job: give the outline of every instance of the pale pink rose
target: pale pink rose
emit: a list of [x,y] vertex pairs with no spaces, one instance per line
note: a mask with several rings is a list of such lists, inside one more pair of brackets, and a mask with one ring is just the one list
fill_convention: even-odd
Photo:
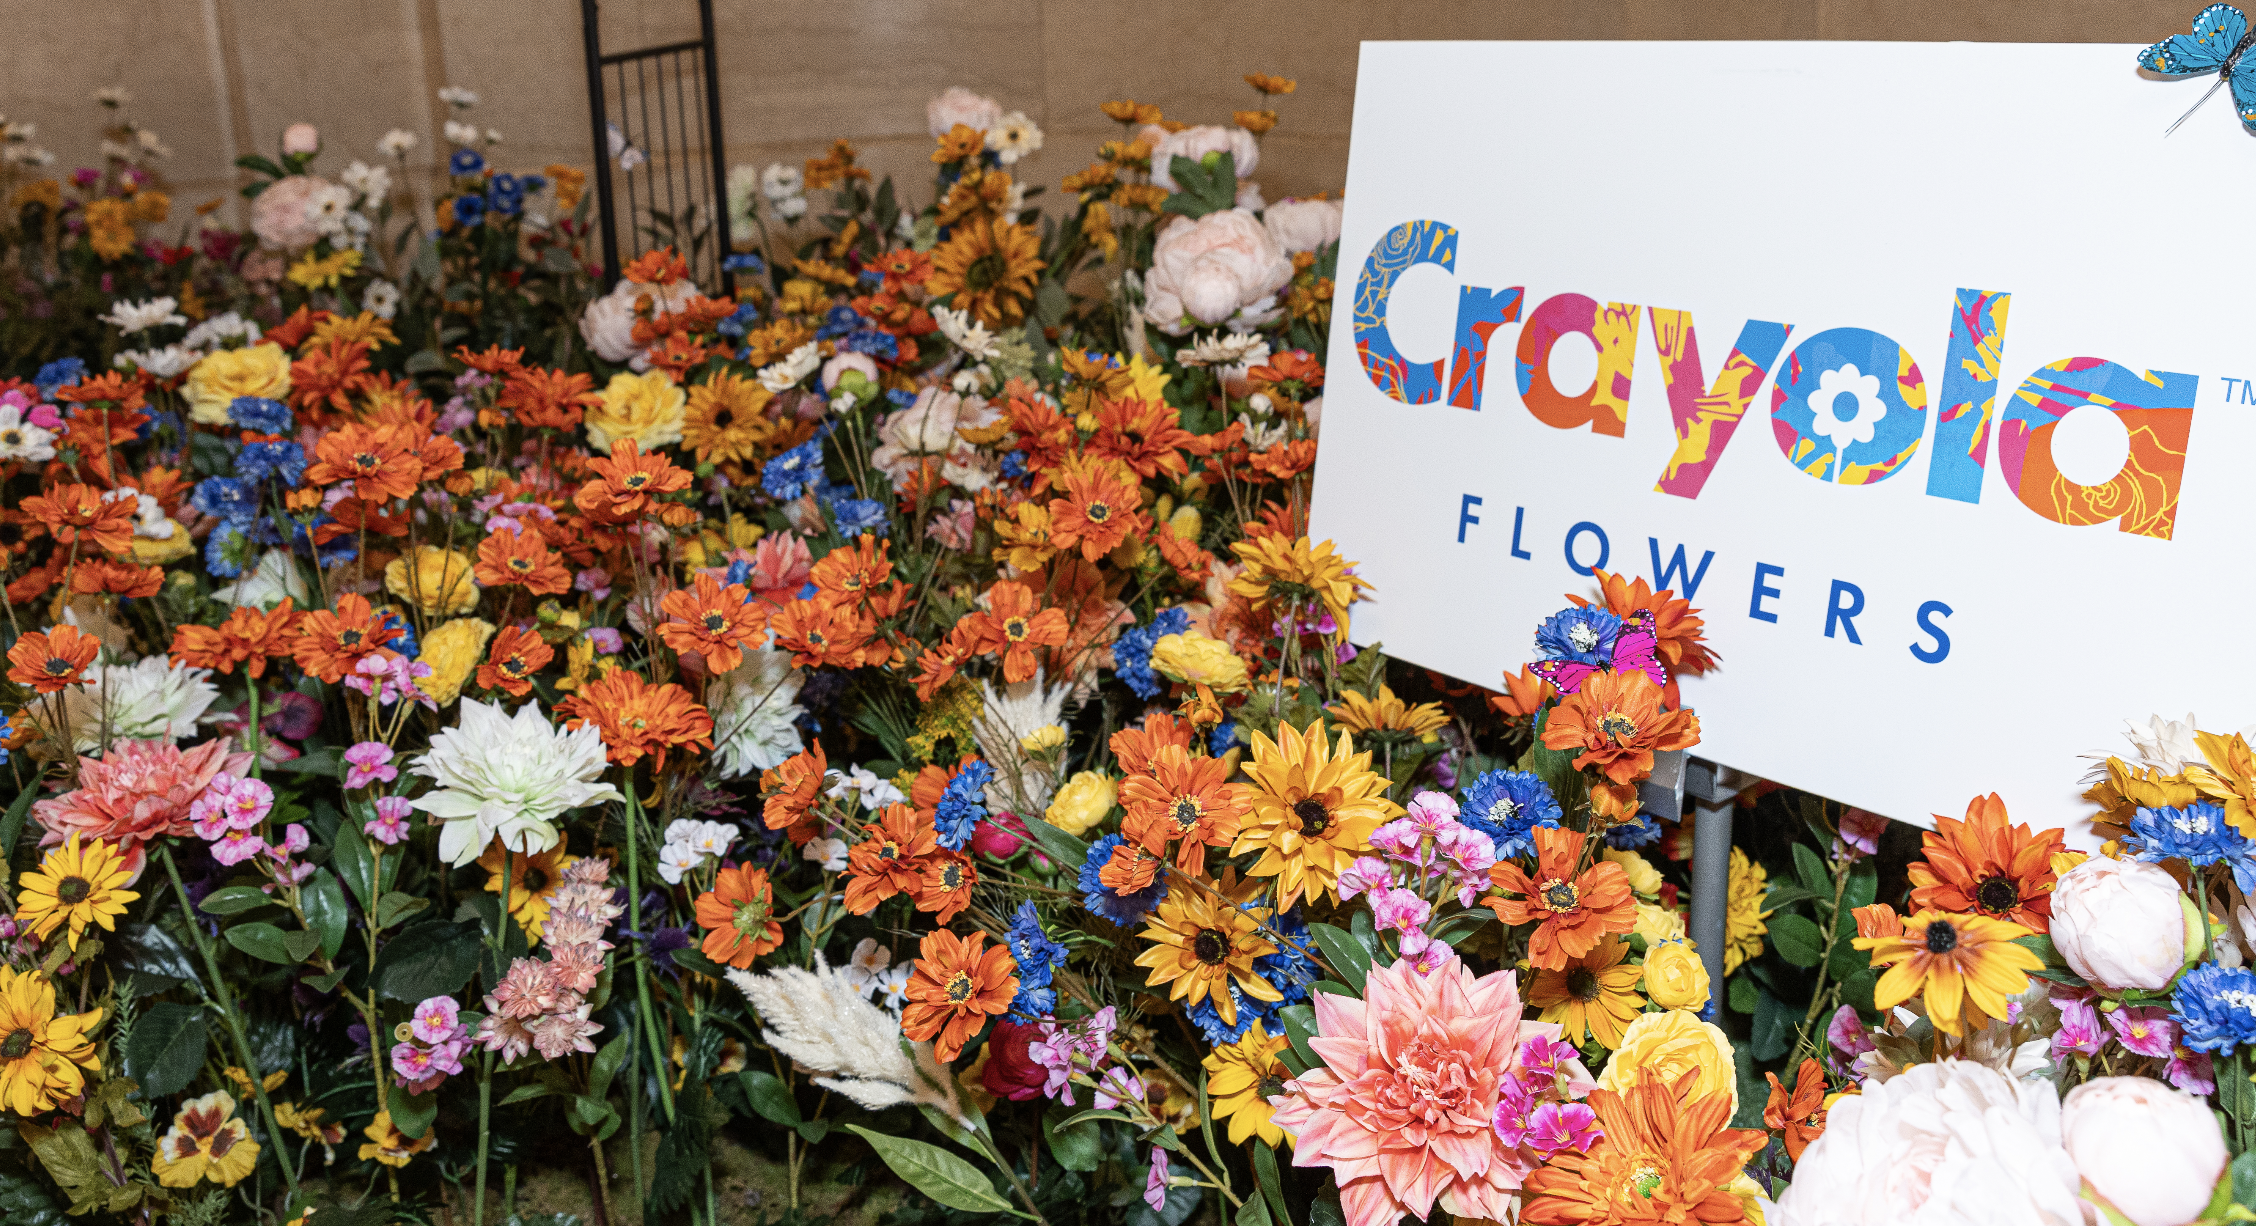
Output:
[[820,372],[820,383],[825,392],[833,390],[842,374],[849,370],[858,371],[873,383],[878,382],[879,372],[876,361],[867,354],[845,351],[836,354],[825,363]]
[[579,323],[580,331],[592,350],[606,362],[625,363],[641,351],[631,337],[635,321],[635,293],[627,292],[633,283],[623,281],[612,293],[591,301],[584,311]]
[[996,101],[959,86],[952,86],[927,102],[928,133],[936,138],[946,133],[957,123],[983,132],[993,129],[1001,123],[1004,113],[1001,106]]
[[946,510],[933,513],[927,523],[927,536],[946,549],[960,551],[970,548],[976,524],[974,503],[964,499],[953,499]]
[[312,154],[318,152],[320,145],[320,137],[317,129],[313,124],[300,122],[289,125],[282,135],[282,149],[285,154]]
[[330,186],[326,181],[311,175],[293,175],[274,181],[253,200],[251,227],[263,246],[272,249],[295,251],[311,245],[320,235],[309,215],[308,204],[317,192]]
[[1210,153],[1226,152],[1232,155],[1236,177],[1241,180],[1251,177],[1259,162],[1258,144],[1250,132],[1235,126],[1198,125],[1170,134],[1152,124],[1141,130],[1138,137],[1152,142],[1152,182],[1172,192],[1178,188],[1170,173],[1172,159],[1179,155],[1197,163]]
[[2070,1091],[2063,1101],[2061,1127],[2067,1151],[2082,1178],[2135,1226],[2176,1226],[2200,1217],[2230,1156],[2215,1118],[2205,1100],[2146,1077],[2099,1077]]
[[871,452],[871,463],[899,484],[916,468],[916,456],[945,454],[955,445],[961,396],[937,386],[924,388],[910,407],[886,414],[878,429],[879,446]]
[[2089,982],[2115,989],[2158,989],[2167,984],[2183,964],[2188,950],[2186,917],[2176,881],[2157,864],[2094,857],[2061,876],[2053,894],[2050,936],[2072,969]]
[[1293,270],[1290,258],[1251,213],[1226,209],[1195,219],[1179,218],[1160,234],[1154,247],[1153,266],[1146,279],[1146,319],[1170,335],[1181,335],[1198,326],[1224,324],[1249,330],[1273,321],[1277,315],[1275,295],[1291,281]]
[[1341,230],[1342,205],[1339,201],[1287,199],[1268,206],[1263,215],[1263,223],[1279,246],[1288,253],[1312,252],[1339,239]]
[[1234,195],[1234,207],[1245,211],[1259,213],[1267,207],[1260,185],[1256,182],[1242,179],[1237,183]]

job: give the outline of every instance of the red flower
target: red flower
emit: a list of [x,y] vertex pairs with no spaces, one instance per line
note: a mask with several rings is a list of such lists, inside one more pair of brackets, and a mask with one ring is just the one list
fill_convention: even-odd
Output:
[[987,1058],[981,1074],[982,1085],[993,1095],[1013,1101],[1028,1101],[1041,1096],[1047,1075],[1046,1068],[1032,1059],[1028,1050],[1031,1043],[1041,1037],[1041,1026],[1002,1021],[996,1023],[990,1034],[985,1048]]

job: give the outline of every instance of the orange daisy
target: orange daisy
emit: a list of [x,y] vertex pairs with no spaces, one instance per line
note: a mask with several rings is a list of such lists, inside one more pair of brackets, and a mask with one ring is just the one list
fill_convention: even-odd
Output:
[[271,612],[263,613],[249,606],[236,606],[219,628],[188,624],[176,628],[170,653],[175,662],[185,666],[211,669],[223,674],[231,674],[238,665],[244,666],[247,677],[262,678],[269,658],[290,655],[289,643],[299,617],[292,599],[287,597]]
[[319,487],[352,480],[355,496],[375,503],[411,495],[423,477],[423,465],[418,455],[396,431],[353,422],[321,436],[315,447],[316,462],[308,467],[305,476],[308,482]]
[[2058,877],[2051,866],[2053,856],[2065,850],[2061,829],[2033,833],[2028,825],[2010,825],[2002,797],[1994,793],[1971,800],[1963,821],[1936,814],[1936,830],[1922,834],[1923,859],[1907,866],[1913,908],[1979,914],[2016,923],[2040,933],[2049,931],[2051,895]]
[[487,660],[478,666],[475,682],[480,688],[501,690],[514,697],[524,697],[531,689],[531,678],[553,659],[554,651],[535,631],[512,625],[503,628],[494,639]]
[[481,584],[494,587],[518,585],[537,595],[558,595],[570,590],[572,578],[560,555],[551,548],[539,532],[528,527],[516,529],[500,528],[488,535],[479,545],[472,576]]
[[966,625],[979,654],[1000,654],[1006,682],[1017,683],[1032,677],[1037,670],[1035,648],[1061,646],[1066,642],[1069,627],[1065,612],[1055,608],[1039,610],[1040,599],[1027,585],[1003,580],[989,590],[989,609],[968,614],[958,625]]
[[1155,854],[1164,855],[1170,840],[1177,840],[1176,867],[1191,874],[1203,874],[1207,847],[1225,847],[1236,839],[1241,818],[1250,810],[1250,800],[1244,787],[1226,781],[1233,770],[1225,760],[1208,757],[1191,758],[1182,748],[1169,745],[1152,759],[1149,774],[1130,775],[1122,782],[1119,798],[1126,811],[1121,830],[1128,840]]
[[812,748],[795,755],[762,774],[761,790],[766,796],[763,809],[763,820],[768,830],[787,829],[794,845],[802,845],[816,833],[819,827],[812,811],[823,786],[827,772],[827,757],[818,741]]
[[1698,717],[1686,710],[1662,711],[1663,690],[1641,671],[1597,673],[1586,679],[1578,693],[1566,696],[1547,718],[1541,737],[1545,747],[1554,750],[1582,749],[1572,766],[1576,769],[1596,768],[1609,782],[1592,787],[1592,811],[1602,817],[1619,817],[1635,812],[1635,781],[1651,773],[1656,752],[1687,748],[1699,742]]
[[497,343],[480,352],[472,352],[465,346],[459,346],[453,355],[467,367],[488,375],[505,377],[523,368],[521,362],[524,348],[502,349]]
[[1554,684],[1523,666],[1516,675],[1512,673],[1502,674],[1507,693],[1489,697],[1488,704],[1500,714],[1510,717],[1525,717],[1535,715],[1559,693]]
[[889,543],[881,541],[869,534],[862,534],[853,545],[832,550],[814,564],[808,577],[820,593],[833,598],[835,602],[851,603],[865,598],[890,579],[892,571],[889,555]]
[[32,632],[21,636],[6,654],[11,666],[7,674],[9,679],[42,695],[52,694],[83,680],[83,671],[100,655],[100,639],[65,623],[44,632]]
[[695,919],[707,931],[699,950],[717,963],[739,968],[749,967],[758,956],[780,947],[784,935],[775,915],[773,890],[766,870],[747,865],[721,867],[712,888],[695,899]]
[[1141,511],[1141,500],[1135,487],[1122,480],[1110,464],[1068,471],[1063,478],[1064,497],[1050,500],[1050,542],[1061,549],[1078,545],[1084,557],[1093,562],[1111,552],[1130,535],[1149,532],[1149,518]]
[[1565,828],[1536,827],[1531,833],[1538,853],[1538,870],[1532,878],[1513,860],[1500,861],[1490,869],[1491,881],[1503,894],[1485,900],[1507,925],[1537,924],[1529,945],[1529,960],[1540,970],[1561,970],[1588,953],[1607,935],[1631,933],[1636,927],[1636,899],[1623,869],[1612,861],[1600,860],[1576,875],[1588,836]]
[[876,822],[863,826],[864,839],[850,850],[844,901],[850,913],[866,915],[888,897],[919,891],[926,860],[939,851],[932,823],[921,819],[909,805],[896,803],[879,810]]
[[962,663],[976,653],[975,647],[976,637],[968,632],[965,622],[959,620],[942,641],[926,648],[917,658],[918,672],[913,681],[919,702],[932,703],[940,689],[953,679]]
[[742,662],[744,643],[764,632],[765,606],[752,601],[745,585],[720,583],[708,574],[698,574],[691,589],[677,589],[665,595],[660,606],[669,619],[658,628],[659,638],[681,655],[701,654],[708,672],[715,676],[731,672]]
[[145,598],[155,595],[164,583],[164,570],[157,566],[142,567],[131,563],[102,558],[82,559],[72,573],[71,590],[84,594],[111,594],[135,598]]
[[1181,450],[1194,436],[1180,427],[1180,412],[1163,401],[1133,399],[1115,400],[1103,400],[1096,415],[1098,430],[1089,442],[1090,453],[1119,461],[1147,480],[1161,473],[1179,477],[1188,474],[1188,462]]
[[670,749],[710,749],[713,726],[710,714],[679,684],[652,685],[632,669],[618,668],[591,682],[559,704],[559,710],[573,717],[566,727],[597,726],[613,763],[630,767],[647,755],[653,759],[654,769],[662,771]]
[[902,1015],[903,1034],[915,1041],[935,1040],[935,1055],[943,1062],[952,1061],[990,1016],[1005,1014],[1018,990],[1018,979],[1012,972],[1015,965],[1007,945],[985,948],[986,935],[976,932],[962,938],[942,929],[924,937],[905,994],[908,1000]]
[[969,855],[942,849],[925,860],[912,899],[917,910],[934,913],[939,924],[947,924],[968,905],[978,880],[977,871]]
[[1128,728],[1113,734],[1108,744],[1124,771],[1133,774],[1145,774],[1152,770],[1159,755],[1170,747],[1187,750],[1193,741],[1194,729],[1168,712],[1154,712],[1146,715],[1143,728]]
[[778,645],[794,653],[794,663],[806,668],[829,665],[850,669],[891,659],[890,645],[873,642],[875,627],[850,605],[819,599],[792,601],[774,614],[771,623]]
[[1798,1069],[1795,1086],[1790,1096],[1775,1072],[1765,1073],[1770,1089],[1763,1115],[1766,1130],[1780,1134],[1790,1160],[1798,1162],[1807,1146],[1824,1133],[1826,1114],[1823,1104],[1828,1084],[1822,1066],[1815,1058],[1805,1058]]
[[674,465],[664,455],[644,454],[633,440],[621,440],[608,457],[591,457],[587,463],[598,479],[588,481],[575,493],[574,504],[600,523],[619,524],[630,522],[651,510],[661,495],[687,489],[692,474]]
[[1649,1071],[1625,1092],[1595,1089],[1587,1101],[1597,1115],[1602,1137],[1585,1153],[1563,1147],[1525,1180],[1521,1220],[1531,1226],[1725,1226],[1746,1221],[1744,1207],[1729,1187],[1739,1179],[1748,1160],[1768,1142],[1767,1132],[1726,1128],[1733,1109],[1730,1095],[1695,1096],[1698,1072],[1685,1072],[1670,1082]]
[[385,623],[385,617],[372,608],[364,597],[349,592],[339,597],[335,610],[309,610],[298,619],[298,634],[292,646],[292,657],[305,672],[325,682],[335,683],[354,671],[363,658],[376,653],[392,654],[384,645],[398,637],[400,630]]
[[510,372],[497,399],[497,405],[514,411],[519,422],[527,427],[563,430],[576,429],[582,422],[586,408],[600,403],[602,397],[594,390],[592,377],[584,373],[572,373],[535,366],[517,368]]
[[60,546],[83,543],[106,552],[122,553],[130,548],[133,538],[133,519],[137,502],[132,499],[104,500],[102,490],[86,484],[65,484],[26,498],[21,509],[46,528]]
[[301,411],[313,411],[325,408],[344,411],[351,408],[350,395],[361,387],[370,368],[369,345],[364,342],[339,339],[308,347],[291,366],[289,401]]

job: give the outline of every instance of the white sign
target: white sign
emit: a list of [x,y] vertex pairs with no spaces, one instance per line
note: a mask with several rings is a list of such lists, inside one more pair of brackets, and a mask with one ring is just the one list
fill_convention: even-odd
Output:
[[1690,595],[1724,666],[1682,688],[1704,729],[1699,755],[1906,821],[1961,814],[1974,795],[2001,791],[2016,822],[2082,827],[2080,752],[2124,750],[2123,719],[2157,712],[2227,733],[2256,719],[2256,677],[2244,631],[2256,602],[2256,235],[2256,149],[2223,93],[2166,140],[2162,132],[2211,82],[2142,78],[2131,46],[1789,43],[1365,43],[1358,86],[1311,534],[1333,539],[1377,591],[1355,614],[1353,639],[1491,688],[1534,656],[1532,630],[1600,565]]

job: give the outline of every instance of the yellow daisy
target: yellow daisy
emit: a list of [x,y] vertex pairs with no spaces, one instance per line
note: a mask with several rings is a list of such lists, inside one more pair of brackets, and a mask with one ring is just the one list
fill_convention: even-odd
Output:
[[1326,709],[1339,726],[1359,735],[1391,737],[1402,743],[1412,739],[1430,743],[1438,740],[1438,731],[1449,724],[1448,712],[1440,702],[1406,704],[1388,686],[1381,684],[1376,700],[1352,690],[1343,694],[1341,703]]
[[1340,637],[1348,631],[1348,608],[1359,592],[1372,586],[1352,573],[1350,563],[1336,554],[1331,540],[1312,545],[1307,536],[1289,540],[1281,534],[1272,533],[1231,546],[1244,567],[1228,586],[1230,591],[1251,600],[1258,611],[1269,612],[1281,604],[1304,608],[1312,600],[1335,619]]
[[1580,1046],[1587,1035],[1609,1049],[1618,1047],[1628,1026],[1641,1014],[1645,1001],[1637,989],[1643,973],[1642,967],[1625,961],[1629,948],[1627,941],[1617,937],[1602,941],[1581,958],[1570,959],[1562,970],[1538,970],[1528,991],[1528,1003],[1540,1010],[1539,1021],[1561,1023],[1564,1040]]
[[1257,918],[1189,883],[1177,882],[1139,936],[1155,944],[1137,957],[1135,964],[1149,969],[1149,986],[1170,985],[1170,998],[1192,1004],[1209,998],[1225,1026],[1237,1023],[1237,1001],[1230,988],[1233,981],[1242,996],[1267,1002],[1281,1002],[1281,993],[1254,970],[1254,959],[1277,951],[1277,946],[1261,937]]
[[236,1100],[224,1090],[217,1090],[184,1103],[170,1129],[160,1140],[151,1166],[162,1186],[186,1189],[205,1179],[229,1188],[249,1175],[255,1167],[261,1146],[250,1138],[245,1122],[234,1115]]
[[43,940],[67,921],[74,948],[90,923],[108,931],[114,931],[114,918],[125,913],[126,903],[140,897],[138,892],[122,888],[130,876],[114,844],[98,840],[81,845],[79,833],[72,833],[63,845],[48,852],[39,869],[22,876],[15,921]]
[[1767,872],[1762,865],[1750,859],[1742,849],[1734,847],[1731,853],[1728,878],[1727,913],[1727,933],[1725,951],[1725,975],[1733,974],[1744,962],[1761,954],[1763,937],[1767,932],[1767,917],[1772,912],[1762,909],[1761,904],[1767,892]]
[[81,1068],[100,1072],[99,1057],[87,1034],[103,1020],[104,1011],[98,1008],[82,1014],[57,1016],[54,983],[43,975],[0,967],[0,1106],[22,1117],[53,1109],[54,1105],[83,1093],[85,1081]]
[[565,854],[562,842],[540,854],[507,853],[498,839],[477,859],[477,864],[489,873],[485,891],[499,895],[503,887],[503,856],[510,857],[508,910],[524,929],[530,942],[537,943],[542,937],[553,897],[564,883],[563,871],[580,858]]
[[1207,1088],[1210,1108],[1215,1119],[1229,1121],[1228,1135],[1231,1145],[1241,1144],[1254,1135],[1272,1148],[1282,1140],[1291,1141],[1271,1119],[1273,1111],[1266,1098],[1283,1093],[1283,1083],[1292,1076],[1277,1055],[1289,1042],[1284,1034],[1269,1036],[1262,1021],[1254,1021],[1238,1042],[1217,1047],[1202,1060],[1209,1076]]
[[1353,753],[1351,736],[1343,730],[1334,750],[1318,720],[1302,732],[1282,723],[1276,741],[1254,732],[1252,761],[1244,769],[1256,788],[1251,815],[1243,820],[1230,855],[1259,850],[1262,856],[1248,871],[1251,876],[1278,877],[1279,909],[1290,908],[1301,896],[1336,898],[1338,877],[1358,856],[1370,850],[1369,836],[1381,825],[1405,811],[1385,797],[1389,781],[1370,769],[1370,752]]

